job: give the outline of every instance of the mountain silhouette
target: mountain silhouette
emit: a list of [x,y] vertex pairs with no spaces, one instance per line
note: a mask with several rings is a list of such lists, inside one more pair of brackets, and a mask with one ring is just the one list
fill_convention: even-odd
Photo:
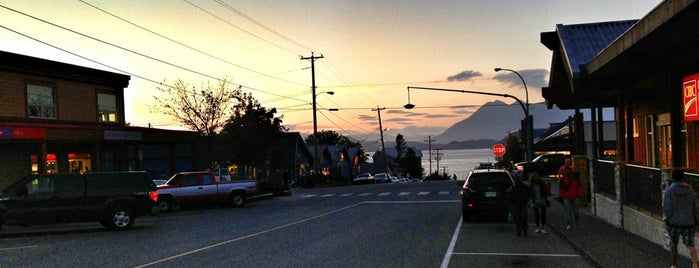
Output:
[[[494,140],[499,140],[503,139],[510,133],[521,129],[521,121],[525,116],[522,106],[515,102],[511,104],[507,104],[501,101],[493,101],[485,104],[468,117],[456,123],[435,137],[437,143],[446,144],[455,141],[459,142],[485,139]],[[545,103],[530,103],[530,112],[533,116],[535,129],[542,128],[548,128],[551,123],[559,123],[565,121],[568,117],[573,116],[573,110],[563,111],[555,107],[548,110]]]

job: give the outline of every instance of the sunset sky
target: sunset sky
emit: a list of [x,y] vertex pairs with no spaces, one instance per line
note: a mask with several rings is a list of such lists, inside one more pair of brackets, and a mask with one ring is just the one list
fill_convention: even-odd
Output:
[[[540,43],[540,33],[554,30],[556,24],[573,24],[642,18],[661,2],[657,0],[580,1],[576,0],[524,1],[463,0],[457,1],[364,1],[354,0],[332,1],[236,1],[230,0],[194,1],[99,1],[95,0],[15,1],[0,1],[0,50],[131,75],[130,86],[125,90],[126,120],[133,125],[169,128],[179,125],[163,115],[150,113],[159,82],[181,79],[197,86],[225,78],[255,96],[265,107],[278,109],[285,126],[304,135],[312,133],[313,125],[310,62],[299,57],[325,56],[315,61],[319,130],[333,130],[361,141],[375,141],[379,137],[377,112],[372,110],[380,106],[382,123],[390,140],[400,132],[409,140],[423,140],[429,135],[435,135],[464,118],[484,103],[498,99],[511,104],[511,99],[445,92],[411,90],[410,101],[417,106],[412,111],[401,108],[408,101],[406,86],[434,87],[510,94],[524,100],[526,96],[520,79],[509,72],[493,72],[495,67],[517,70],[527,82],[530,103],[542,102],[541,87],[547,84],[552,53]],[[335,91],[332,96],[322,92]]]

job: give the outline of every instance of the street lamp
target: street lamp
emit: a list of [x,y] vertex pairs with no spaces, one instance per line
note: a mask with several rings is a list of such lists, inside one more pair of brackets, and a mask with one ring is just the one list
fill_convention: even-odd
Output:
[[[408,100],[410,100],[410,89],[432,90],[433,91],[442,91],[462,93],[477,94],[495,96],[510,98],[514,99],[519,103],[523,110],[525,114],[526,118],[529,118],[529,112],[522,101],[518,98],[514,96],[508,94],[504,94],[485,92],[465,90],[449,89],[440,88],[418,87],[412,87],[408,87]],[[404,105],[404,108],[408,109],[412,109],[416,106],[410,103],[410,101]],[[527,154],[527,161],[530,160]]]
[[528,91],[526,83],[522,76],[516,71],[511,69],[499,68],[499,67],[494,69],[495,72],[504,71],[508,71],[512,72],[518,76],[522,82],[525,90],[526,98],[526,113],[524,135],[526,147],[526,161],[530,161],[532,159],[533,151],[533,119],[530,115],[530,109],[528,95]]
[[334,91],[326,91],[315,94],[315,88],[314,86],[313,91],[312,107],[313,111],[313,125],[314,147],[314,170],[315,172],[318,168],[318,146],[317,125],[317,116],[316,99],[318,95],[323,94],[334,95]]

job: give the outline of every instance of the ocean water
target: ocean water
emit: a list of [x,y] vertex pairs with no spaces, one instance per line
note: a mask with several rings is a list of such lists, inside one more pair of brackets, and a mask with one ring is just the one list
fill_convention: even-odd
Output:
[[[482,162],[496,162],[491,148],[485,148],[483,149],[473,149],[451,150],[440,150],[441,156],[438,168],[435,158],[435,152],[433,149],[432,162],[432,172],[439,170],[439,174],[446,173],[450,176],[456,174],[459,179],[464,179],[470,170]],[[426,175],[430,173],[430,164],[428,160],[429,156],[427,150],[423,151],[422,165]]]

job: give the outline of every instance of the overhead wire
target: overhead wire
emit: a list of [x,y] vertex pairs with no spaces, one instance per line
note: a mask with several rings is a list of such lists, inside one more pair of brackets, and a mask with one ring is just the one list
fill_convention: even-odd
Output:
[[[210,75],[188,68],[172,63],[162,60],[156,58],[133,50],[111,43],[71,29],[25,13],[8,7],[0,4],[0,7],[4,8],[8,10],[22,15],[44,23],[84,37],[93,40],[128,52],[151,60],[189,72],[212,79],[219,81],[226,81],[226,82],[239,87],[267,94],[276,96],[283,97],[283,95],[278,94],[254,88],[240,84],[234,83],[221,78]],[[305,100],[303,100],[292,98],[288,98],[292,99],[305,102]],[[7,29],[9,28],[3,27]]]
[[299,83],[277,77],[254,70],[238,64],[234,63],[211,54],[188,45],[156,32],[147,28],[125,19],[121,17],[106,10],[89,3],[83,0],[77,0],[89,6],[113,17],[124,22],[142,30],[184,47],[197,52],[201,54],[214,59],[222,62],[242,69],[251,72],[270,78],[281,81],[297,85],[308,86],[305,84]]

